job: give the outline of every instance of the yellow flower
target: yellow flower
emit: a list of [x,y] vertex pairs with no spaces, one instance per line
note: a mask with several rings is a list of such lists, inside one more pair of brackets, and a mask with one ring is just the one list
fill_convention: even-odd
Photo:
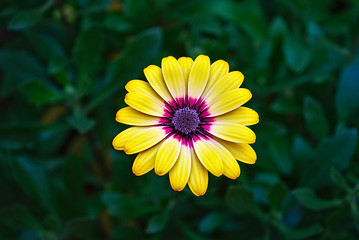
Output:
[[196,196],[204,195],[208,185],[208,171],[219,178],[222,174],[231,179],[239,178],[240,168],[236,160],[250,164],[255,163],[257,157],[255,152],[249,144],[255,142],[256,138],[255,133],[246,126],[258,123],[259,119],[258,115],[254,110],[241,106],[252,97],[251,92],[244,88],[239,88],[243,81],[244,77],[242,73],[238,71],[229,72],[229,66],[227,62],[219,60],[211,64],[208,56],[200,55],[194,61],[188,57],[182,57],[177,60],[171,56],[162,59],[162,69],[152,64],[143,70],[148,81],[132,80],[125,87],[128,92],[125,97],[125,101],[129,106],[119,110],[116,115],[116,121],[133,126],[121,132],[113,139],[113,147],[118,150],[123,150],[128,154],[138,154],[133,164],[133,173],[138,176],[145,174],[154,168],[156,174],[162,176],[169,172],[169,177],[172,188],[176,191],[181,191],[187,185]]

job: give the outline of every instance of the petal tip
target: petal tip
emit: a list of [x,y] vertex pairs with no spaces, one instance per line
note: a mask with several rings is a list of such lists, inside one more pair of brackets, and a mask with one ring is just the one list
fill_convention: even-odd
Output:
[[239,171],[235,173],[230,175],[227,175],[227,177],[233,180],[237,179],[240,175],[240,171]]
[[135,153],[130,150],[131,149],[126,148],[126,145],[125,147],[124,145],[123,150],[127,155],[131,155]]
[[223,168],[221,172],[220,169],[218,172],[216,168],[216,171],[213,171],[211,172],[214,176],[219,177],[222,175],[223,175]]
[[131,87],[132,83],[130,80],[125,86],[125,90],[128,92],[130,92]]
[[257,155],[255,151],[253,149],[253,157],[252,161],[254,161],[250,164],[255,164],[257,160]]
[[150,65],[145,68],[144,67],[144,71],[147,71],[151,69],[152,68],[157,68],[158,66],[152,64]]
[[198,197],[200,197],[204,195],[205,195],[206,191],[206,189],[201,191],[196,190],[198,191],[194,190],[192,190],[192,193]]
[[165,175],[167,173],[161,169],[155,168],[155,171],[156,175],[161,176]]
[[251,99],[252,98],[252,94],[250,90],[248,89],[246,89],[247,94],[246,92],[247,96],[248,94],[248,99]]
[[173,185],[171,186],[173,190],[178,192],[183,190],[184,189],[184,185],[183,187],[181,186],[175,186]]
[[117,147],[113,145],[114,149],[117,150],[125,150],[121,147]]
[[142,174],[141,173],[141,172],[133,168],[132,167],[132,171],[134,175],[139,176],[144,175]]
[[210,58],[206,55],[202,54],[197,57],[204,58],[208,58],[208,59]]

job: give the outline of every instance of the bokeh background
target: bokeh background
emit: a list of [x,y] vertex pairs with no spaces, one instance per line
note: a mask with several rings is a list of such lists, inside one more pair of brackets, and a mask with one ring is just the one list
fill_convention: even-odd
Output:
[[[247,0],[243,1],[225,0],[218,1],[210,0],[94,0],[1,0],[0,5],[0,227],[0,239],[44,240],[65,239],[291,239],[358,239],[359,233],[359,155],[358,144],[359,110],[359,0]],[[159,177],[152,172],[141,177],[134,176],[130,168],[134,158],[112,148],[111,141],[125,126],[115,122],[115,112],[124,106],[125,83],[134,78],[144,79],[143,68],[151,64],[159,65],[162,58],[169,55],[195,57],[200,54],[207,54],[213,61],[223,59],[229,62],[231,70],[241,70],[245,76],[244,86],[252,91],[254,98],[246,105],[260,113],[260,123],[252,128],[257,133],[257,141],[253,146],[259,156],[255,165],[240,164],[242,172],[237,181],[211,176],[207,195],[197,198],[187,188],[180,193],[172,191],[167,176]]]

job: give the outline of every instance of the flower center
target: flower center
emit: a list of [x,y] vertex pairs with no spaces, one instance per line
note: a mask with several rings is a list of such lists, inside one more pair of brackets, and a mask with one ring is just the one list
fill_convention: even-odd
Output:
[[200,119],[196,110],[187,107],[180,109],[176,110],[173,116],[171,121],[173,125],[176,130],[181,132],[184,134],[188,134],[195,131],[199,125],[200,121]]

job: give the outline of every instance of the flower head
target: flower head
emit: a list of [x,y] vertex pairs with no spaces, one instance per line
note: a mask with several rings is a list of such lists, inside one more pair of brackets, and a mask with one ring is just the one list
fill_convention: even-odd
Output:
[[176,191],[181,191],[187,184],[193,193],[198,196],[205,194],[208,184],[208,171],[218,177],[222,175],[235,180],[240,174],[240,168],[236,159],[252,165],[256,160],[256,154],[249,144],[255,142],[256,136],[247,126],[258,123],[259,119],[258,115],[254,110],[241,106],[252,97],[250,90],[243,88],[239,88],[243,81],[244,77],[242,73],[238,71],[229,72],[229,67],[227,61],[219,60],[211,64],[208,56],[200,55],[194,61],[188,57],[182,57],[177,60],[171,56],[162,59],[162,68],[152,65],[145,68],[144,72],[148,82],[140,80],[131,80],[125,87],[128,92],[125,97],[125,101],[129,106],[119,110],[116,115],[116,121],[133,126],[121,132],[113,139],[113,147],[118,150],[123,150],[128,154],[138,154],[133,164],[133,173],[138,176],[146,173],[154,168],[156,174],[161,176],[169,173],[169,177],[172,188]]

